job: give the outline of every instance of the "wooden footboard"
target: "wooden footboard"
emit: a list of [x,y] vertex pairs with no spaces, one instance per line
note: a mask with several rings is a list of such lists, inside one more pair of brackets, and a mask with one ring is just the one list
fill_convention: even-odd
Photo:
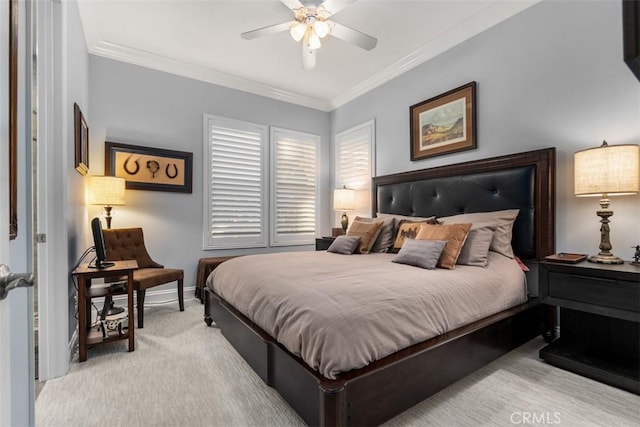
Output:
[[276,389],[308,425],[336,426],[357,425],[378,425],[526,342],[542,332],[540,306],[536,299],[395,353],[364,368],[351,371],[334,380],[328,380],[311,369],[299,358],[293,355],[257,326],[209,289],[205,287],[205,320],[209,326],[214,321],[221,332],[266,384]]

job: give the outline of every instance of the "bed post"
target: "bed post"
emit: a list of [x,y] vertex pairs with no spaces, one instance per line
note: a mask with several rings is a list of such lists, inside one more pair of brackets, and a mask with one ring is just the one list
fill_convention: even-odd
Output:
[[328,389],[321,384],[320,385],[320,426],[346,426],[348,423],[346,390],[344,386],[337,389]]

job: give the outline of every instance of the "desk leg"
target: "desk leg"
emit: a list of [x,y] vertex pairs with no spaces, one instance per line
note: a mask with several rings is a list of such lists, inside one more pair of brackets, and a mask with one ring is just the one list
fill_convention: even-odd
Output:
[[85,295],[86,285],[86,280],[83,275],[79,275],[78,280],[78,320],[79,342],[79,362],[83,362],[86,361],[87,355],[87,307]]
[[135,328],[134,318],[133,311],[134,311],[133,304],[133,286],[134,288],[133,279],[133,272],[129,270],[128,275],[128,317],[129,349],[130,353],[135,350],[134,334]]

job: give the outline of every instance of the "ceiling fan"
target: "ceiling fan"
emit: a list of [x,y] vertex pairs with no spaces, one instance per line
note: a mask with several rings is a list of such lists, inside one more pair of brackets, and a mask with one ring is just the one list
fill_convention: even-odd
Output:
[[303,68],[308,69],[314,68],[316,64],[316,50],[321,47],[321,39],[329,35],[351,43],[366,50],[371,50],[377,45],[377,39],[371,36],[338,23],[329,20],[334,14],[358,0],[281,0],[286,6],[294,12],[294,21],[277,24],[242,33],[241,37],[248,40],[283,31],[289,30],[292,37],[297,42],[302,41],[303,61]]

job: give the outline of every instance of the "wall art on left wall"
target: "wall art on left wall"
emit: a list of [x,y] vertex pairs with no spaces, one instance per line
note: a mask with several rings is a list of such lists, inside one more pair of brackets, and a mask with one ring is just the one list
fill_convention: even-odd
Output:
[[17,120],[18,114],[18,42],[18,0],[10,0],[9,13],[9,57],[7,62],[9,65],[9,109],[8,113],[9,135],[9,219],[10,222],[9,227],[10,240],[16,239],[18,233],[17,212],[17,170],[18,166],[17,159],[17,140],[18,124]]
[[105,146],[105,174],[124,178],[126,182],[126,188],[132,190],[145,190],[192,193],[193,154],[189,152],[146,147],[106,141]]
[[89,131],[87,123],[77,103],[74,103],[74,130],[75,152],[75,169],[82,175],[86,175],[89,170]]

